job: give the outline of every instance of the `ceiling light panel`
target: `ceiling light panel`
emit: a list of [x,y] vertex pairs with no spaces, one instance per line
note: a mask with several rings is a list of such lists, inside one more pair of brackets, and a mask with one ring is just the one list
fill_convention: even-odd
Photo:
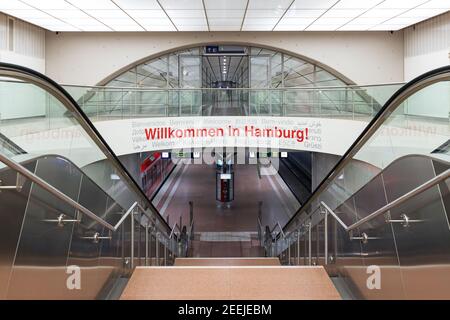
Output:
[[159,31],[165,32],[172,31],[176,31],[175,27],[172,24],[164,26],[160,26],[151,24],[152,25],[143,25],[144,28],[148,31],[161,32]]
[[88,16],[85,18],[67,18],[63,20],[63,21],[67,23],[78,27],[81,29],[86,26],[94,27],[95,26],[103,26],[103,24],[97,20]]
[[246,18],[244,22],[244,25],[268,25],[273,27],[278,21],[280,19],[276,18]]
[[236,18],[240,18],[241,20],[244,16],[245,10],[238,10],[232,9],[234,10],[207,10],[207,15],[210,20],[218,18],[226,19],[231,18],[231,19]]
[[385,0],[376,7],[379,8],[384,8],[389,9],[393,8],[400,9],[410,9],[420,5],[423,4],[429,0]]
[[46,13],[53,16],[65,21],[67,19],[76,19],[91,18],[87,14],[80,10],[75,8],[68,10],[53,9],[45,10]]
[[159,0],[160,3],[164,10],[175,9],[183,9],[187,10],[196,9],[203,9],[203,7],[202,0]]
[[331,17],[331,18],[323,16],[315,21],[314,20],[313,26],[314,24],[323,25],[342,25],[350,21],[351,20],[350,18],[336,17]]
[[274,31],[303,31],[307,26],[308,28],[308,24],[303,25],[297,24],[299,25],[283,25],[277,24],[279,25],[275,26]]
[[133,10],[135,9],[129,10],[127,8],[126,13],[128,14],[132,17],[137,20],[139,19],[150,18],[162,18],[166,19],[167,17],[163,10],[159,9],[160,10],[153,9],[147,10],[149,9],[139,10]]
[[173,27],[173,25],[170,20],[166,17],[162,17],[158,18],[137,18],[135,19],[138,23],[142,25],[147,29],[147,26],[169,26]]
[[226,19],[218,18],[216,19],[210,19],[209,21],[210,25],[236,25],[240,26],[242,22],[242,19],[232,18],[234,19]]
[[435,16],[446,12],[449,10],[445,8],[437,9],[421,9],[421,7],[418,7],[411,10],[409,10],[400,15],[402,17],[419,17],[425,19],[431,16]]
[[295,1],[290,8],[291,9],[295,10],[302,9],[328,9],[332,6],[337,2],[339,2],[336,0],[295,0]]
[[384,18],[388,19],[405,12],[407,10],[403,9],[380,9],[376,8],[368,11],[361,15],[361,17],[372,18]]
[[197,26],[206,25],[206,19],[204,18],[172,18],[173,24],[174,22],[177,27],[180,26]]
[[370,28],[369,30],[372,31],[396,31],[404,28],[408,25],[396,25],[384,24],[382,25],[378,25]]
[[339,31],[365,31],[369,29],[375,25],[373,24],[357,24],[349,23],[347,24],[342,26],[337,29]]
[[74,7],[64,0],[20,0],[23,2],[29,5],[42,10],[54,9],[66,10],[70,10]]
[[356,17],[360,15],[366,11],[365,9],[332,9],[324,13],[323,17],[329,17],[348,18],[352,18]]
[[177,25],[177,29],[180,31],[208,31],[208,27],[207,25],[195,26],[191,26]]
[[97,19],[121,19],[128,18],[128,15],[123,11],[119,9],[115,10],[85,10],[86,13]]
[[18,10],[20,9],[11,9],[9,10],[4,10],[9,14],[23,20],[29,20],[34,18],[41,19],[50,19],[51,17],[47,13],[34,9]]
[[289,9],[284,16],[286,18],[316,18],[323,14],[327,10],[323,9],[309,9],[297,10]]
[[242,31],[272,31],[274,25],[246,25],[244,24],[242,28]]
[[419,8],[423,8],[440,9],[449,9],[450,11],[450,0],[431,0],[421,5]]
[[296,18],[288,18],[284,17],[278,24],[278,26],[282,26],[284,25],[289,26],[304,25],[308,25],[312,23],[317,19],[315,18],[300,18],[302,19]]
[[381,3],[383,1],[381,0],[340,0],[337,4],[333,6],[333,9],[368,9],[373,7]]
[[0,10],[7,12],[4,10],[21,10],[32,9],[32,8],[24,3],[17,0],[1,0],[0,3]]
[[146,1],[140,0],[114,0],[115,3],[121,8],[125,10],[160,10],[161,8],[157,1],[155,0],[144,0]]
[[236,10],[238,9],[245,10],[245,9],[247,5],[247,0],[228,0],[224,1],[212,0],[204,0],[206,10]]
[[265,10],[247,10],[246,14],[246,18],[266,18],[277,17],[279,18],[284,14],[285,10],[276,9],[272,10],[268,10],[264,9]]
[[306,28],[308,29],[305,30],[312,31],[334,31],[341,27],[343,25],[339,23],[336,24],[313,24]]
[[386,21],[386,18],[384,17],[377,17],[379,18],[371,17],[359,17],[355,19],[351,20],[353,21],[348,22],[353,25],[359,25],[357,24],[364,25],[368,25],[371,27]]
[[172,18],[204,18],[205,16],[204,10],[197,10],[199,9],[193,10],[180,10],[176,9],[174,10],[166,10],[166,13]]
[[85,10],[111,10],[118,9],[118,7],[112,1],[108,0],[94,0],[96,1],[90,0],[66,0],[67,2],[80,9]]
[[224,24],[220,25],[211,25],[210,23],[210,30],[213,31],[239,31],[240,29],[240,24],[238,25],[228,25]]
[[287,9],[292,2],[292,0],[275,0],[277,1],[271,0],[249,0],[248,10],[252,10],[257,9],[257,10],[266,9],[271,9],[276,10],[283,9]]
[[384,23],[386,24],[390,24],[397,25],[397,24],[402,25],[411,25],[416,23],[422,20],[424,18],[418,17],[404,17],[400,16],[388,20]]

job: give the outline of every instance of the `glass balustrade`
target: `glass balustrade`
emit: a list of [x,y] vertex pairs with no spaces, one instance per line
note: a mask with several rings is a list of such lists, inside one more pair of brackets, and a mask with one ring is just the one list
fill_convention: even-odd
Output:
[[399,84],[358,87],[291,88],[275,89],[254,89],[244,88],[222,89],[207,88],[199,89],[161,89],[139,88],[87,87],[66,86],[67,91],[73,96],[89,118],[95,121],[147,117],[207,116],[224,115],[255,116],[315,117],[358,119],[366,121],[372,118],[386,101],[400,86]]

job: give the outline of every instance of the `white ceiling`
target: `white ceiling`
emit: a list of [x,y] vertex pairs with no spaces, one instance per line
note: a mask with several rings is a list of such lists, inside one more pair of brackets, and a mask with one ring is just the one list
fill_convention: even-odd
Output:
[[0,0],[0,11],[52,31],[315,31],[335,31],[398,30],[450,10],[450,0]]

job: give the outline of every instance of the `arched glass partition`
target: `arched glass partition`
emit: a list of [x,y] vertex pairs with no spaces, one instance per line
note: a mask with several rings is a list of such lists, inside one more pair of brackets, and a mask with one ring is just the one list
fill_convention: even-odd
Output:
[[[83,89],[76,93],[79,103],[88,116],[93,116],[98,120],[110,118],[225,115],[232,116],[271,116],[348,117],[369,120],[398,86],[381,87],[377,86],[366,87],[352,86],[333,72],[307,60],[279,51],[250,46],[225,45],[195,47],[154,56],[146,61],[138,63],[106,82],[102,87]],[[80,89],[68,88],[71,93]]]

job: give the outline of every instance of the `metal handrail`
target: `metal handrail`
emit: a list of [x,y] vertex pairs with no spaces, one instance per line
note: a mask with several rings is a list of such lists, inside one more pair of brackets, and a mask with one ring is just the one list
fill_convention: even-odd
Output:
[[331,214],[344,229],[345,231],[349,232],[374,219],[380,215],[403,203],[413,197],[427,190],[445,180],[450,177],[450,169],[443,172],[410,191],[399,197],[382,207],[363,218],[349,226],[347,226],[327,204],[321,201],[321,206],[327,210]]
[[271,230],[270,232],[271,234],[275,231],[277,227],[280,229],[280,232],[283,238],[286,238],[286,236],[285,232],[284,232],[282,227],[279,221],[277,221],[275,225]]
[[74,99],[58,84],[46,76],[28,68],[12,64],[4,63],[0,63],[0,76],[11,77],[38,86],[50,94],[63,104],[71,114],[77,119],[78,123],[85,131],[96,145],[103,153],[106,157],[117,170],[120,175],[128,185],[146,206],[151,210],[156,218],[166,230],[165,232],[168,233],[170,229],[166,221],[162,218],[125,168],[120,162],[104,139],[100,135],[96,128],[92,124],[85,114],[81,110]]
[[352,160],[354,155],[361,149],[377,130],[398,106],[410,96],[423,88],[438,82],[450,80],[450,65],[439,68],[426,73],[414,79],[398,90],[385,104],[377,115],[371,121],[366,127],[365,129],[338,162],[323,181],[319,185],[301,208],[292,217],[286,224],[283,230],[287,230],[290,226],[319,196],[338,175],[340,175],[342,169]]
[[173,228],[172,226],[171,232],[169,238],[170,239],[172,238],[175,233],[175,229],[178,228],[178,229],[181,233],[182,231],[180,227],[177,223],[174,223]]

